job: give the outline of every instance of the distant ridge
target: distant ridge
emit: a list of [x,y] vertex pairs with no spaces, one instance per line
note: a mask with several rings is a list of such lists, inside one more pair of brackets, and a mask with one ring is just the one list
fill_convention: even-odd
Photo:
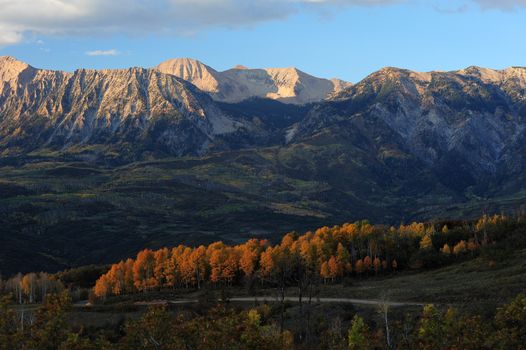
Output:
[[223,72],[219,72],[197,60],[185,58],[176,58],[164,62],[158,65],[157,69],[163,73],[170,74],[189,81],[202,90],[211,94],[212,98],[218,101],[234,103],[255,97],[268,98],[291,104],[304,104],[321,101],[352,84],[341,80],[331,80],[314,77],[293,67],[283,68],[252,69],[239,65]]

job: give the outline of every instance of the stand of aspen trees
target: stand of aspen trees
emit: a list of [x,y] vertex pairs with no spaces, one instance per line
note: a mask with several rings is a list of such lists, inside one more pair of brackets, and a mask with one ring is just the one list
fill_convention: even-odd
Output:
[[495,227],[511,219],[499,214],[492,217],[484,215],[476,222],[458,224],[451,229],[446,225],[415,223],[393,227],[373,225],[366,221],[345,224],[340,226],[325,227],[300,235],[293,233],[286,234],[279,244],[273,245],[266,240],[252,239],[243,244],[232,246],[219,242],[193,248],[181,245],[171,249],[163,248],[155,251],[148,249],[139,252],[135,259],[127,259],[111,266],[110,270],[97,281],[94,291],[96,298],[103,298],[110,295],[117,295],[169,288],[201,288],[205,283],[216,285],[233,285],[245,279],[254,280],[264,284],[292,285],[307,286],[312,283],[335,283],[347,277],[361,277],[395,272],[408,267],[424,267],[428,255],[434,261],[444,259],[473,255],[490,240],[489,233]]

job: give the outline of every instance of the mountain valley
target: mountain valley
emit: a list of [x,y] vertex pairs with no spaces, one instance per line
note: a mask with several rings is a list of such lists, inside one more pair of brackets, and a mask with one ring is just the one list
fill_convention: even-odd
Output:
[[[43,265],[52,270],[99,261],[110,262],[128,256],[141,248],[215,241],[238,242],[254,235],[276,239],[284,232],[363,219],[391,225],[418,219],[478,217],[482,213],[519,210],[526,199],[526,69],[518,67],[497,71],[474,66],[460,71],[419,73],[397,68],[384,68],[355,84],[337,83],[311,77],[294,69],[249,70],[241,66],[222,73],[194,60],[180,59],[168,61],[153,69],[79,70],[72,73],[37,69],[8,56],[0,59],[0,257],[6,274],[21,267],[27,254],[34,254],[33,266],[24,266],[25,272]],[[85,254],[78,255],[79,247],[89,247]],[[267,76],[261,84],[259,77],[264,71]]]

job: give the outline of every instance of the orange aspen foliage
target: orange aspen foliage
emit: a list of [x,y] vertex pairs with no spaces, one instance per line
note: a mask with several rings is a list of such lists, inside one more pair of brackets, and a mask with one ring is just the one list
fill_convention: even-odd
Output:
[[239,263],[240,263],[240,267],[243,272],[244,276],[250,277],[254,274],[259,256],[257,251],[252,250],[247,247],[247,248],[243,249],[241,255]]
[[175,287],[178,279],[177,253],[178,252],[177,248],[173,248],[170,252],[168,257],[166,261],[165,260],[164,272],[166,281],[166,285],[171,287]]
[[[103,297],[110,294],[116,295],[159,288],[200,286],[205,281],[228,283],[237,282],[239,277],[244,276],[275,282],[279,281],[283,285],[299,281],[305,276],[309,279],[316,275],[328,280],[333,280],[355,271],[358,276],[374,270],[377,275],[380,269],[398,271],[397,252],[401,240],[409,240],[415,250],[433,248],[431,236],[435,234],[434,227],[418,223],[387,228],[382,226],[373,226],[365,220],[332,227],[322,227],[313,232],[308,232],[300,236],[294,233],[287,233],[278,245],[271,246],[268,241],[252,239],[243,244],[228,246],[221,242],[193,248],[180,245],[172,249],[164,248],[154,251],[147,249],[139,252],[135,260],[131,259],[112,265],[108,272],[99,278],[94,289],[96,296]],[[491,226],[498,225],[507,218],[498,215],[492,217],[484,216],[475,225],[475,237],[467,241],[461,241],[453,246],[445,245],[439,250],[444,254],[463,254],[467,252],[475,253],[486,240],[486,235],[491,238],[492,232]],[[39,294],[30,277],[20,275],[20,280],[14,284],[21,303],[24,296],[31,301]],[[477,231],[484,231],[484,241],[478,239]],[[390,256],[389,260],[381,260],[378,256]],[[448,227],[443,225],[442,232],[448,233]],[[357,255],[363,257],[352,264]]]
[[360,275],[361,274],[364,272],[364,266],[363,261],[362,259],[358,259],[355,264],[355,269],[356,273]]
[[343,269],[339,264],[337,260],[334,256],[331,256],[327,264],[328,264],[329,274],[330,278],[333,280],[336,278],[341,276],[343,272]]
[[320,269],[320,276],[325,280],[329,279],[331,278],[329,265],[327,261],[326,261],[322,263]]
[[375,274],[378,274],[379,271],[381,266],[381,261],[377,256],[373,261],[374,271],[375,269]]
[[208,262],[207,263],[206,248],[202,245],[193,251],[190,258],[194,267],[195,278],[197,282],[199,289],[202,281],[203,281],[207,278]]
[[148,249],[145,249],[138,254],[133,267],[134,279],[134,286],[140,291],[145,291],[155,285],[154,269],[155,261],[154,255],[152,251]]
[[116,295],[121,294],[125,292],[125,265],[122,261],[118,264],[112,265],[107,275],[107,280],[111,288],[111,292]]
[[233,281],[236,276],[236,272],[238,271],[239,259],[237,253],[234,249],[228,249],[227,254],[222,272],[222,279],[227,282],[230,283]]
[[111,293],[111,286],[108,280],[108,279],[107,275],[102,275],[97,281],[94,288],[94,293],[96,297],[104,299],[105,298]]
[[457,255],[460,254],[465,253],[467,250],[467,246],[466,241],[462,240],[456,244],[453,249],[453,253]]
[[35,301],[36,287],[37,289],[36,283],[37,285],[37,277],[35,273],[29,273],[25,275],[24,275],[21,281],[21,287],[23,292],[28,298],[30,303],[33,303]]
[[318,258],[316,246],[310,242],[306,240],[305,240],[301,242],[299,249],[299,253],[302,260],[308,269],[312,271],[312,270],[316,270],[316,266]]
[[441,248],[441,252],[444,254],[449,255],[451,254],[451,249],[449,245],[448,244],[444,244],[445,245]]
[[154,262],[154,273],[155,283],[156,287],[162,287],[166,285],[166,271],[165,273],[166,262],[169,257],[169,251],[166,247],[162,249],[158,250],[154,253],[155,264]]
[[216,283],[220,282],[221,281],[222,273],[224,262],[226,259],[225,255],[224,250],[220,249],[218,249],[211,252],[209,263],[210,261],[211,273],[210,278],[211,282]]
[[196,278],[195,271],[197,267],[195,262],[191,257],[193,252],[191,248],[186,248],[178,258],[179,274],[182,283],[187,287],[196,284]]
[[294,233],[290,232],[292,233],[287,233],[282,239],[281,243],[281,247],[286,248],[290,248],[295,240],[295,233]]
[[432,239],[430,234],[427,234],[423,236],[420,242],[420,249],[424,250],[428,250],[433,248],[433,246]]
[[371,258],[368,256],[366,256],[363,260],[363,267],[365,271],[365,272],[369,272],[371,270],[372,262]]
[[264,278],[268,278],[273,274],[275,267],[273,256],[273,248],[269,246],[266,250],[261,253],[260,260],[260,277]]

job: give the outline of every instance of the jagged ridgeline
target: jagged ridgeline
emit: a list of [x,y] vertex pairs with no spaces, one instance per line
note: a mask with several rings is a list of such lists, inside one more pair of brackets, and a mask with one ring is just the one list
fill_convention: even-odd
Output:
[[163,74],[153,69],[133,68],[121,70],[78,70],[72,73],[37,69],[8,57],[0,60],[0,85],[1,145],[8,153],[12,150],[23,152],[41,148],[62,149],[77,145],[93,144],[118,146],[117,149],[136,148],[133,153],[144,151],[159,151],[174,155],[202,154],[214,136],[236,131],[235,122],[218,109],[207,94],[198,90],[195,86],[174,76]]
[[[221,240],[234,244],[255,236],[275,240],[283,232],[363,219],[390,224],[435,218],[467,218],[521,208],[526,197],[526,68],[516,67],[500,70],[471,67],[460,71],[419,73],[390,67],[374,73],[355,84],[313,77],[294,68],[249,69],[243,66],[220,72],[192,59],[169,60],[151,69],[53,71],[38,69],[9,57],[1,57],[0,64],[0,259],[3,274],[34,270],[41,265],[55,271],[69,266],[121,259],[146,246],[155,247],[184,243],[195,245]],[[84,255],[78,255],[79,247],[90,246]],[[31,262],[24,258],[29,253],[35,256]]]
[[[526,69],[517,67],[499,71],[474,67],[454,72],[419,73],[395,68],[386,68],[374,73],[355,85],[340,81],[315,78],[294,68],[278,69],[249,69],[240,66],[220,73],[196,60],[184,59],[169,60],[152,69],[134,68],[118,70],[78,70],[72,73],[37,69],[10,57],[0,57],[0,146],[6,153],[48,147],[63,150],[74,145],[97,144],[118,144],[144,151],[162,151],[172,155],[202,155],[211,151],[260,146],[289,146],[305,143],[320,145],[322,135],[332,138],[332,145],[353,147],[345,156],[359,159],[362,153],[379,163],[418,162],[420,166],[433,169],[442,176],[445,167],[462,176],[452,180],[450,185],[467,186],[481,177],[512,173],[519,174],[522,169],[525,139],[524,125],[526,116]],[[285,107],[280,104],[262,106],[261,98],[287,102],[295,106],[313,102],[309,107]],[[242,109],[230,105],[245,102]],[[280,117],[289,122],[271,120]]]

